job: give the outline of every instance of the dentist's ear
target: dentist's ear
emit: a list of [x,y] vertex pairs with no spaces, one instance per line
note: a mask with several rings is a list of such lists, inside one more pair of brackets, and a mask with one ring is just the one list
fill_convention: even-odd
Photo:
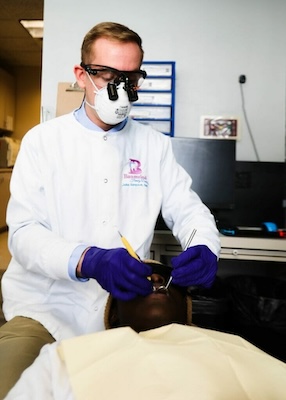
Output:
[[85,89],[86,87],[86,73],[84,69],[79,65],[75,65],[74,68],[74,74],[78,85],[81,89]]

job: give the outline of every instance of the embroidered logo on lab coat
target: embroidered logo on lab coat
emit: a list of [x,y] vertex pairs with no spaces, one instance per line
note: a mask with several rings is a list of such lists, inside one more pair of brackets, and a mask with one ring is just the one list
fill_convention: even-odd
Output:
[[131,159],[129,161],[130,172],[129,170],[130,174],[141,174],[142,172],[141,167],[140,169],[141,165],[141,162],[139,160]]
[[148,183],[147,176],[142,173],[141,164],[142,163],[138,160],[134,159],[129,159],[128,166],[128,173],[124,173],[123,176],[123,181],[122,186],[139,186],[148,187]]

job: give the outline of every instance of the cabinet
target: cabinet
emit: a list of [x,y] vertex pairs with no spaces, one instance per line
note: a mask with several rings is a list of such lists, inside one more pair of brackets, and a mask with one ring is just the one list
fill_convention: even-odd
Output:
[[0,169],[0,231],[6,229],[6,211],[8,202],[10,195],[10,187],[9,189],[10,184],[11,174],[12,173],[11,169]]
[[9,131],[9,132],[13,131],[14,126],[15,110],[15,84],[14,77],[4,70],[0,68],[0,130]]
[[144,123],[151,125],[153,128],[170,136],[174,136],[175,102],[175,62],[153,62],[143,62],[142,67],[147,73],[147,77],[138,92],[138,100],[133,105],[130,114],[132,118]]
[[[221,243],[221,250],[220,259],[254,261],[262,261],[280,263],[286,263],[286,239],[274,238],[261,238],[239,237],[231,237],[220,235]],[[173,236],[170,231],[156,231],[154,237],[151,249],[152,257],[160,262],[161,256],[175,256],[181,253],[181,247]]]

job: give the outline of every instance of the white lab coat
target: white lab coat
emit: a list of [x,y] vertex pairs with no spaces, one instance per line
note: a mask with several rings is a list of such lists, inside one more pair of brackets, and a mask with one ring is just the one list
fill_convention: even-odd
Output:
[[184,399],[207,400],[279,400],[285,399],[286,387],[286,364],[270,356],[241,338],[237,336],[200,328],[173,324],[137,334],[128,327],[115,329],[65,340],[59,344],[46,345],[37,359],[24,373],[16,385],[7,396],[6,400],[36,400],[40,399],[51,400],[147,400],[179,400]]
[[71,113],[36,126],[23,138],[12,176],[11,185],[11,198],[8,205],[7,220],[9,227],[9,247],[12,254],[12,260],[2,280],[5,316],[7,320],[19,314],[40,321],[57,340],[104,329],[103,314],[108,293],[94,280],[83,282],[72,280],[68,272],[68,266],[72,252],[81,244],[109,248],[122,247],[118,230],[125,236],[142,259],[148,258],[157,216],[161,207],[163,215],[179,242],[184,247],[193,229],[198,229],[192,245],[205,244],[218,256],[220,248],[219,238],[213,217],[194,192],[190,191],[191,179],[175,161],[171,148],[170,138],[140,123],[130,120],[120,132],[96,132],[83,127]]

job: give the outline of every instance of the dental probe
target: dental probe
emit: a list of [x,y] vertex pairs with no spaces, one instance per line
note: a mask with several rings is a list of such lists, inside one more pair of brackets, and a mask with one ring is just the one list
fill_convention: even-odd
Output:
[[[188,240],[184,250],[186,250],[188,248],[192,241],[194,236],[195,236],[197,230],[195,229],[194,228]],[[171,275],[165,287],[165,289],[169,289],[168,288],[172,280],[172,276]]]
[[197,229],[193,229],[193,230],[190,236],[184,249],[184,250],[188,250],[187,249],[191,243],[197,231]]
[[167,290],[172,280],[172,276],[171,275],[166,285],[165,286],[165,290]]

